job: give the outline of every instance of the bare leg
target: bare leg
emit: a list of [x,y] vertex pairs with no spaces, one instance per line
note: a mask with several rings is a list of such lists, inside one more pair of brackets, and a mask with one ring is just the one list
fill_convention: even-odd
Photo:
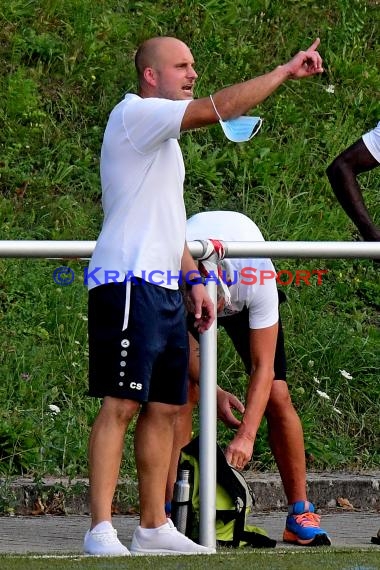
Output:
[[151,402],[146,404],[140,412],[135,431],[135,452],[139,484],[141,528],[154,528],[162,525],[167,522],[164,509],[165,493],[173,444],[174,425],[181,406],[171,405],[155,402]]
[[266,411],[269,434],[269,442],[278,467],[284,488],[285,493],[289,504],[293,504],[297,501],[303,501],[307,500],[306,489],[306,467],[303,432],[301,423],[298,415],[292,404],[288,388],[286,382],[281,380],[274,380]]
[[114,494],[117,483],[123,450],[125,433],[130,421],[138,410],[139,406],[138,402],[120,399],[106,396],[92,428],[89,443],[90,495],[92,521],[91,528],[103,521],[111,521],[111,507]]
[[347,214],[359,230],[364,239],[368,241],[380,241],[380,228],[376,226],[370,215],[364,202],[362,191],[357,179],[357,175],[363,172],[369,171],[380,165],[367,148],[362,139],[359,140],[342,152],[329,166],[326,172],[333,190],[339,202]]
[[193,411],[199,400],[199,390],[197,385],[194,385],[190,380],[189,385],[189,399],[186,405],[182,406],[175,423],[174,434],[173,447],[168,476],[166,488],[165,501],[166,502],[172,501],[173,490],[177,475],[178,463],[181,449],[190,442],[192,434],[192,417]]
[[189,380],[188,401],[186,405],[182,406],[177,416],[174,431],[173,449],[171,458],[167,483],[166,487],[165,502],[171,501],[172,499],[174,484],[176,480],[178,463],[181,449],[191,440],[192,426],[192,414],[195,407],[199,401],[199,344],[189,332]]

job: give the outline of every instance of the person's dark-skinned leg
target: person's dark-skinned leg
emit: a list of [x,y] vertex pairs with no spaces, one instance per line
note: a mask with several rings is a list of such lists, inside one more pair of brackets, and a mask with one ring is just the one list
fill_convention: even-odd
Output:
[[335,158],[326,171],[331,186],[338,201],[346,213],[357,227],[360,233],[366,241],[380,241],[380,228],[375,225],[365,205],[361,189],[358,182],[357,177],[360,173],[369,171],[380,165],[368,150],[362,139],[361,138]]

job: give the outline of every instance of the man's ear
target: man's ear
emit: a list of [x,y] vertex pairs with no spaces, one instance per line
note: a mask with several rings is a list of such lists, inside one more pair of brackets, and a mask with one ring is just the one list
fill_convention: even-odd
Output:
[[144,71],[144,78],[148,85],[149,84],[151,86],[156,87],[157,84],[156,73],[154,69],[150,67],[146,67]]

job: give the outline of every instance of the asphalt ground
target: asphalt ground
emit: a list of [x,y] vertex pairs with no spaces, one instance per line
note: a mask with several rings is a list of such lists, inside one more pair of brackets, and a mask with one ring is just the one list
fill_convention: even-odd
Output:
[[[55,516],[51,515],[41,515],[39,516],[7,516],[0,517],[0,553],[13,554],[36,554],[40,555],[59,554],[63,555],[74,554],[82,554],[83,537],[90,524],[90,517],[86,515]],[[380,558],[380,546],[371,543],[371,537],[376,535],[380,525],[380,512],[356,511],[337,511],[322,514],[321,525],[328,533],[332,541],[333,547],[356,547],[362,549],[378,549]],[[278,541],[277,548],[286,549],[299,549],[304,547],[289,545],[282,542],[282,534],[286,516],[286,512],[273,512],[250,515],[247,522],[265,529],[270,537]],[[133,532],[138,522],[138,517],[130,515],[118,515],[113,517],[113,523],[118,532],[119,538],[126,546],[130,545]]]

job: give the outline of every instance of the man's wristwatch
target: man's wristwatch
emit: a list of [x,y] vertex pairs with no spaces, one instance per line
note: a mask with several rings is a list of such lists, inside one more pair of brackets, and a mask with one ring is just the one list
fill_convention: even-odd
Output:
[[198,276],[198,277],[191,279],[186,279],[186,290],[189,291],[192,289],[192,286],[201,284],[205,285],[206,283],[205,281],[205,277],[201,275]]

